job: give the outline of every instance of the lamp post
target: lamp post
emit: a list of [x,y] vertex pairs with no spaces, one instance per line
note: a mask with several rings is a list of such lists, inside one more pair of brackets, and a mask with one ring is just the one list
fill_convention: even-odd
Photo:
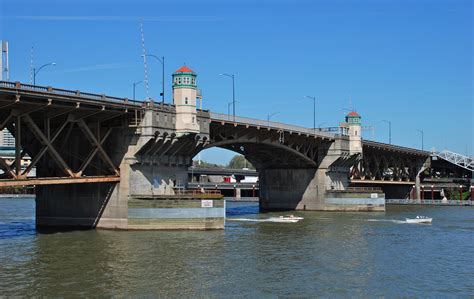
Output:
[[317,129],[316,128],[315,121],[316,108],[315,110],[316,97],[309,96],[305,96],[305,98],[308,98],[313,100],[313,130]]
[[384,122],[388,123],[389,127],[389,144],[391,144],[391,121],[386,120],[382,120],[382,122]]
[[[162,102],[164,105],[164,82],[165,78],[164,77],[165,61],[165,57],[163,55],[161,58],[155,55],[151,54],[146,54],[145,56],[152,57],[159,61],[162,65],[162,90],[161,94],[162,98]],[[142,55],[143,58],[144,55]]]
[[275,115],[279,113],[280,112],[274,112],[271,114],[267,115],[267,119],[268,127],[270,124],[270,118]]
[[422,150],[424,150],[424,134],[423,130],[416,130],[421,133],[421,140],[422,146]]
[[235,123],[235,76],[234,74],[230,74],[222,73],[218,75],[230,77],[232,80],[232,89],[233,101],[232,99],[233,107],[233,120]]
[[139,82],[134,82],[133,85],[133,100],[135,100],[135,92],[136,86],[143,82],[144,81],[137,81]]
[[[232,108],[229,108],[233,105],[236,105],[234,104],[240,102],[238,101],[230,101],[232,102],[228,102],[227,105],[227,112],[229,122],[230,120],[230,114],[231,116],[230,109]],[[234,122],[235,120],[235,114],[234,116]]]
[[57,64],[54,62],[50,63],[48,63],[43,65],[37,69],[35,68],[33,68],[33,85],[37,84],[36,83],[36,76],[39,72],[39,71],[45,67],[50,65],[54,66]]
[[326,124],[326,122],[321,122],[323,123],[318,124],[318,130],[321,131],[322,131],[322,125]]

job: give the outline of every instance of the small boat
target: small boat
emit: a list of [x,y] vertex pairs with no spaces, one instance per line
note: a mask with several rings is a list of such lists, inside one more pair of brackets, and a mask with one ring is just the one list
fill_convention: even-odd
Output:
[[406,218],[406,222],[409,223],[431,223],[433,219],[425,216],[416,216],[416,218]]
[[286,215],[278,217],[281,219],[292,220],[301,220],[305,219],[303,217],[299,217],[292,215]]
[[286,216],[272,217],[267,219],[267,221],[271,222],[290,223],[296,223],[299,221],[305,219],[302,217],[296,217],[292,215],[284,215]]

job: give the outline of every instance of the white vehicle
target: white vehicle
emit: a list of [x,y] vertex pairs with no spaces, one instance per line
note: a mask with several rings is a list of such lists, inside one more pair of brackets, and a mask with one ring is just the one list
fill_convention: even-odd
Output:
[[416,218],[406,218],[406,222],[409,223],[432,223],[432,218],[431,218],[424,216],[416,216]]

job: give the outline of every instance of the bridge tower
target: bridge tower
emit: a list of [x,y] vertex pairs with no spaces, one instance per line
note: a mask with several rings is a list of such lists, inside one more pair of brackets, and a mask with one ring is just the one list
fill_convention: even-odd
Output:
[[173,103],[176,108],[176,133],[178,136],[188,133],[199,133],[199,126],[197,122],[196,102],[198,97],[196,81],[197,76],[195,72],[186,66],[182,66],[172,74],[173,84],[172,82],[173,94]]
[[345,118],[346,123],[345,124],[348,129],[349,141],[349,148],[350,154],[362,153],[362,146],[361,129],[362,131],[361,122],[361,117],[357,112],[353,111],[352,110]]

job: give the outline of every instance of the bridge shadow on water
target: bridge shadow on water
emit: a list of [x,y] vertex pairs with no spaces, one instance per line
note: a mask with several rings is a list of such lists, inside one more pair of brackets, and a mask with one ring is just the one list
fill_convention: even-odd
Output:
[[20,219],[7,222],[0,222],[0,240],[2,240],[20,237],[29,236],[35,235],[37,233],[34,219]]
[[35,220],[33,219],[21,219],[7,222],[0,222],[0,240],[4,240],[9,239],[29,236],[33,236],[39,234],[52,234],[79,231],[92,230],[95,228],[67,227],[36,227]]
[[226,208],[226,217],[240,216],[245,215],[252,215],[259,214],[260,212],[258,203],[246,202],[232,202],[234,203],[228,202]]

